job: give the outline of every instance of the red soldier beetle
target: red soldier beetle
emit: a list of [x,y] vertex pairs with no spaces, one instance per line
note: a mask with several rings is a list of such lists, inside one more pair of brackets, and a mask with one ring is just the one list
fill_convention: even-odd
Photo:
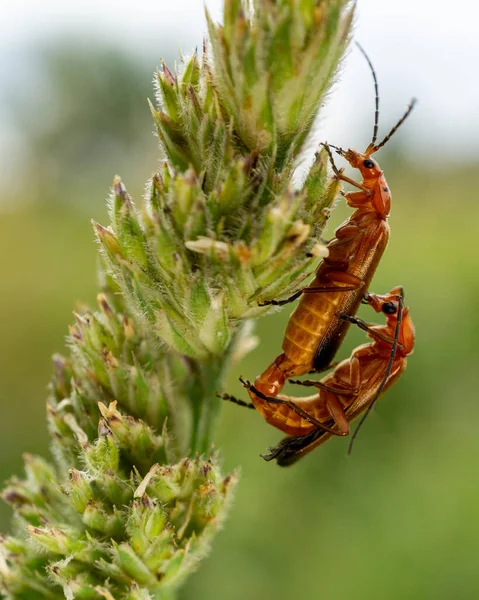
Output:
[[[413,108],[415,101],[411,102],[405,113],[382,141],[376,145],[379,113],[379,101],[377,77],[369,59],[361,47],[367,59],[374,79],[376,108],[372,141],[364,153],[334,147],[352,166],[360,171],[363,180],[359,183],[348,177],[336,167],[329,145],[324,146],[329,155],[334,174],[339,179],[356,187],[359,191],[343,193],[348,205],[357,210],[335,231],[335,237],[328,244],[329,255],[319,264],[312,282],[285,300],[271,300],[261,304],[283,305],[302,297],[287,324],[281,353],[255,381],[254,385],[244,382],[254,407],[262,407],[265,399],[277,398],[280,405],[287,406],[279,396],[288,378],[315,372],[319,373],[331,368],[333,359],[352,321],[349,317],[353,317],[363,299],[389,240],[389,226],[387,222],[391,203],[391,194],[383,172],[378,164],[370,156],[382,148],[406,119]],[[332,435],[338,432],[317,421],[311,421],[311,416],[304,413],[301,407],[303,399],[288,398],[289,408],[304,420]],[[274,414],[266,411],[272,417],[266,420],[276,426]]]
[[[223,397],[244,406],[257,409],[269,423],[288,434],[264,459],[268,461],[276,459],[279,465],[284,466],[292,464],[335,435],[344,436],[349,434],[349,423],[359,416],[363,416],[350,442],[349,451],[362,424],[378,399],[400,376],[406,368],[407,358],[413,351],[415,338],[414,327],[407,308],[403,306],[403,288],[395,288],[385,295],[367,294],[366,301],[373,309],[386,315],[386,325],[369,325],[360,319],[342,313],[338,317],[364,329],[373,341],[355,349],[350,358],[339,363],[334,370],[320,381],[290,381],[295,384],[317,388],[318,392],[311,396],[303,398],[285,396],[271,397],[255,393],[256,403],[250,405],[229,397]],[[254,387],[245,380],[244,385],[250,389]]]

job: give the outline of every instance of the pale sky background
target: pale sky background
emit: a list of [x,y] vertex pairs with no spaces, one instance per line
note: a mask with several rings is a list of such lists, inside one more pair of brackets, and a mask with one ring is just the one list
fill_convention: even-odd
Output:
[[[471,0],[359,0],[356,22],[355,37],[367,50],[375,66],[379,79],[381,98],[380,133],[385,133],[404,109],[412,96],[417,97],[419,102],[413,116],[398,137],[403,145],[410,145],[413,150],[434,160],[439,158],[449,160],[479,159],[479,3]],[[79,2],[51,0],[3,0],[0,16],[0,132],[0,157],[5,155],[6,142],[11,135],[1,101],[8,92],[9,78],[14,70],[18,79],[20,63],[28,49],[34,47],[35,41],[49,39],[60,33],[70,32],[77,37],[98,37],[119,43],[126,49],[150,56],[153,64],[159,64],[159,40],[168,32],[178,41],[177,46],[187,54],[200,44],[206,28],[202,0],[138,0],[134,2],[117,0],[83,0]],[[343,146],[361,147],[367,145],[373,117],[373,87],[367,65],[356,49],[347,58],[341,80],[335,89],[334,100],[322,114],[318,137]],[[220,21],[222,0],[207,0],[206,4],[215,18]]]

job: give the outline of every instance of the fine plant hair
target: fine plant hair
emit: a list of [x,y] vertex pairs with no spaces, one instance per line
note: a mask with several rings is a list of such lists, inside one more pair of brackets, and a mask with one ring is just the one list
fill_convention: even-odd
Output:
[[340,184],[329,176],[327,152],[318,151],[300,188],[294,189],[292,179],[297,160],[304,149],[320,107],[331,86],[350,39],[354,4],[345,0],[224,0],[224,23],[216,24],[207,14],[208,36],[201,50],[183,59],[177,72],[162,64],[156,75],[156,102],[150,104],[162,156],[160,166],[149,182],[144,198],[136,205],[119,176],[114,179],[109,201],[109,224],[93,223],[100,253],[98,306],[75,313],[65,355],[54,355],[46,418],[51,439],[51,457],[25,456],[25,476],[8,481],[2,497],[13,509],[12,532],[0,538],[0,594],[7,599],[90,599],[125,600],[174,599],[181,583],[199,565],[227,514],[238,475],[223,473],[219,453],[212,448],[221,401],[216,396],[232,363],[252,348],[251,320],[273,310],[257,302],[287,295],[300,287],[326,250],[319,240]]

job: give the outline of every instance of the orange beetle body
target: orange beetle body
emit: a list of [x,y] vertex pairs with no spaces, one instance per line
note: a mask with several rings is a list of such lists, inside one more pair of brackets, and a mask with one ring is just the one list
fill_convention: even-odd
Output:
[[[406,368],[407,358],[413,351],[415,340],[415,332],[408,308],[398,312],[398,299],[401,295],[401,291],[398,287],[385,296],[370,295],[370,305],[378,312],[388,309],[386,325],[369,327],[356,318],[351,320],[365,326],[373,342],[360,346],[354,350],[350,358],[342,362],[326,377],[319,382],[309,381],[296,383],[319,388],[318,393],[306,398],[294,398],[294,403],[312,417],[328,426],[337,425],[339,433],[346,435],[349,431],[349,425],[354,419],[368,411],[372,404],[399,378]],[[287,437],[265,458],[269,460],[276,458],[279,464],[284,466],[294,462],[328,440],[335,432],[326,431],[304,419],[284,404],[277,407],[265,401],[258,409],[266,419],[291,437]],[[392,358],[391,351],[395,339],[397,348]],[[393,313],[391,307],[392,303],[397,308]]]
[[[271,397],[279,394],[287,378],[302,375],[313,370],[320,371],[328,367],[335,355],[349,326],[348,322],[337,317],[338,313],[355,315],[387,245],[390,231],[387,221],[391,202],[391,196],[383,173],[378,164],[366,155],[349,150],[345,155],[353,166],[360,170],[364,180],[359,185],[365,189],[344,194],[349,206],[356,209],[352,216],[336,230],[335,237],[328,245],[329,256],[321,262],[311,283],[302,292],[302,296],[287,325],[282,348],[283,352],[255,381],[254,388]],[[250,389],[250,396],[255,407],[257,401],[254,392]],[[372,167],[363,167],[368,160]]]
[[[391,205],[391,194],[383,172],[377,162],[371,158],[390,138],[411,112],[414,105],[413,100],[404,115],[380,143],[375,145],[378,127],[379,103],[377,79],[369,58],[365,54],[372,71],[376,93],[376,108],[373,138],[364,153],[338,148],[325,144],[336,178],[354,186],[358,190],[342,194],[355,213],[336,230],[334,239],[328,244],[328,256],[320,264],[311,283],[285,300],[270,300],[263,304],[283,305],[302,296],[287,325],[281,353],[255,380],[254,385],[242,380],[248,391],[252,405],[225,394],[221,398],[258,410],[267,422],[292,437],[285,439],[267,459],[278,458],[278,464],[289,464],[333,435],[348,435],[350,421],[362,413],[367,414],[377,399],[402,373],[414,342],[414,331],[407,308],[402,315],[402,296],[398,302],[399,312],[396,317],[389,313],[387,326],[370,328],[354,316],[364,298],[377,312],[391,306],[400,294],[394,290],[387,297],[367,294],[367,290],[387,245],[390,232],[387,221]],[[320,382],[302,382],[306,385],[319,388],[319,392],[304,399],[280,394],[288,378],[328,370],[351,322],[368,331],[374,341],[355,350],[349,360],[342,362]],[[334,165],[331,147],[347,160],[351,167],[360,171],[362,179],[359,183],[348,177]]]

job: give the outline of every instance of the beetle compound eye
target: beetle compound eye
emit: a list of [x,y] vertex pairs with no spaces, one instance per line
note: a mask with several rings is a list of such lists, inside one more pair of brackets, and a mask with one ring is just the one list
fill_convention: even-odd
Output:
[[369,168],[374,168],[375,166],[374,162],[372,160],[368,159],[367,159],[363,161],[363,163],[364,167]]
[[385,314],[394,314],[397,312],[397,308],[394,302],[387,302],[383,304],[382,308],[382,312]]

